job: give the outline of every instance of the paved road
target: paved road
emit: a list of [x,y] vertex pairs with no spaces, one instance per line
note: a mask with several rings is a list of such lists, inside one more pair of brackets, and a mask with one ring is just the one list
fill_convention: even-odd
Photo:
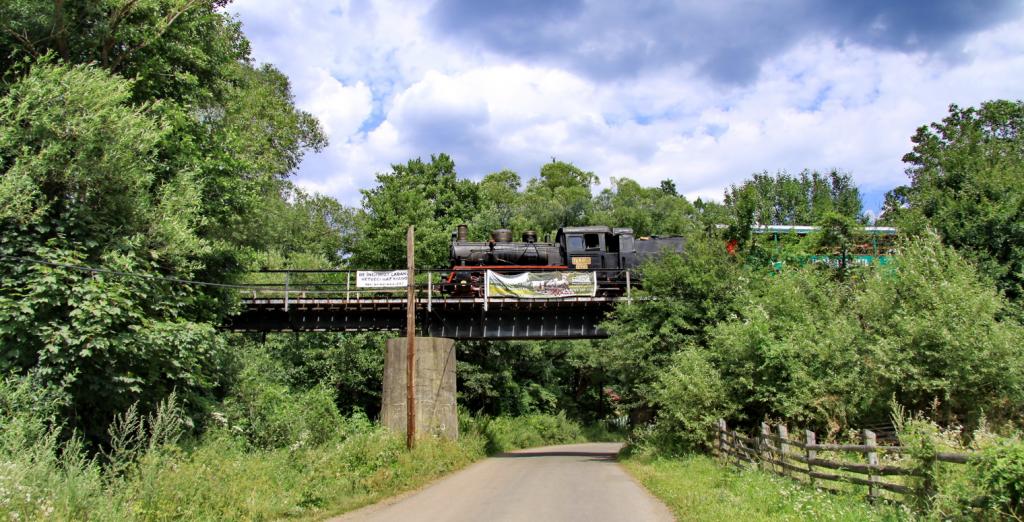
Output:
[[338,521],[523,521],[534,522],[557,521],[673,521],[669,510],[629,476],[614,460],[621,443],[591,443],[537,448],[509,453],[487,459],[412,494],[383,502],[345,515]]

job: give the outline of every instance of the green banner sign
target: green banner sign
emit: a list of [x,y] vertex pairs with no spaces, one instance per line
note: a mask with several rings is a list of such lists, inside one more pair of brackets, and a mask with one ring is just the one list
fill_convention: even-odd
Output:
[[526,272],[514,275],[502,275],[488,270],[486,274],[485,296],[489,298],[496,297],[507,297],[531,299],[546,299],[572,297],[592,297],[596,295],[597,285],[597,279],[596,272],[574,272],[570,271],[548,272]]

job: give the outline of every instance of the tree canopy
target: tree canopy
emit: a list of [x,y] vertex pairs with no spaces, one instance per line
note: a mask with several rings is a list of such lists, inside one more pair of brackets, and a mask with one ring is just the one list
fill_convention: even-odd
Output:
[[1024,101],[997,100],[983,103],[978,107],[961,108],[955,105],[950,106],[948,116],[941,121],[919,128],[913,137],[914,149],[903,157],[911,183],[887,194],[884,215],[886,221],[911,230],[917,230],[926,225],[938,230],[944,242],[957,248],[978,263],[984,273],[995,280],[1012,299],[1019,299],[1024,292],[1024,191]]

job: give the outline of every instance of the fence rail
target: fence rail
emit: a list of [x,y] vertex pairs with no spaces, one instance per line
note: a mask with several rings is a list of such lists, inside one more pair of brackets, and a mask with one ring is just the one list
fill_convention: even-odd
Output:
[[[972,455],[959,453],[936,453],[926,462],[915,459],[908,448],[894,445],[878,445],[876,432],[869,430],[861,430],[862,444],[819,444],[814,431],[805,431],[803,438],[792,438],[786,425],[775,426],[774,434],[768,423],[762,423],[760,433],[752,436],[729,429],[724,419],[719,419],[716,431],[716,448],[720,457],[738,464],[744,462],[756,465],[766,470],[820,487],[820,481],[844,483],[867,487],[869,499],[906,500],[906,496],[920,496],[927,498],[934,494],[934,484],[928,474],[921,472],[935,461],[957,464],[967,463]],[[893,463],[880,463],[880,455],[899,456]],[[823,458],[818,452],[841,454],[841,458]],[[883,491],[903,496],[899,499],[884,495]],[[857,461],[848,458],[849,454],[854,454]]]

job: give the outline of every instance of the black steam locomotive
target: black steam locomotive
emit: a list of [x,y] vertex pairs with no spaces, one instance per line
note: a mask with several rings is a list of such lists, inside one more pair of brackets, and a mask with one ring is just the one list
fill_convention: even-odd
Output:
[[631,228],[613,228],[605,226],[565,227],[558,230],[554,242],[538,242],[535,231],[524,231],[520,242],[512,242],[512,232],[507,229],[494,230],[489,241],[468,241],[468,226],[460,224],[452,236],[450,255],[452,272],[440,288],[442,292],[450,295],[471,297],[482,296],[486,270],[516,271],[589,270],[598,272],[598,295],[621,295],[627,286],[626,270],[637,267],[644,261],[665,251],[683,252],[684,240],[679,236],[635,238]]

